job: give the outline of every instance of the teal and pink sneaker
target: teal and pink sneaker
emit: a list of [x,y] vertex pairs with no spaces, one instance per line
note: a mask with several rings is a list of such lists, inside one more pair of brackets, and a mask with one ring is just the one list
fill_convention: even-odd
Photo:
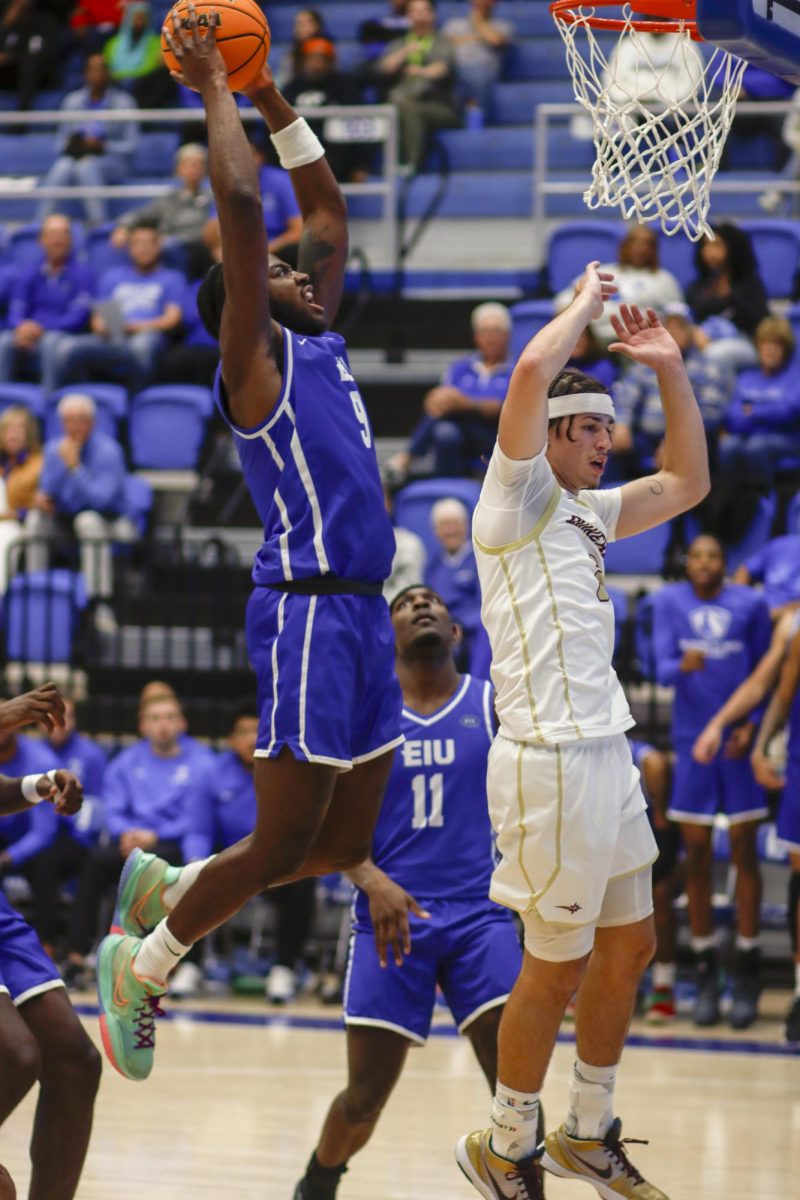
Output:
[[164,1015],[158,1003],[166,988],[151,980],[139,978],[135,972],[135,961],[142,944],[139,938],[115,933],[107,936],[100,944],[97,959],[97,989],[100,1012],[100,1024],[103,1047],[110,1062],[117,1071],[128,1079],[140,1081],[148,1077],[152,1069],[155,1040],[155,1018]]
[[118,886],[116,904],[110,933],[134,935],[137,939],[152,931],[169,912],[163,900],[164,889],[178,881],[182,867],[171,866],[155,855],[136,848],[129,854],[124,865]]

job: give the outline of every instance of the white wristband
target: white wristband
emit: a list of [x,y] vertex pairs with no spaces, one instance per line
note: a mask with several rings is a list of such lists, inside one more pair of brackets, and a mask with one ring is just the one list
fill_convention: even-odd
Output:
[[48,778],[51,782],[55,784],[55,778],[56,770],[49,770],[46,774],[29,774],[22,778],[21,783],[21,791],[24,798],[31,806],[42,802],[46,798],[38,793],[37,788],[38,781],[42,778]]
[[298,119],[278,132],[270,135],[271,141],[278,155],[282,168],[289,170],[311,164],[324,156],[325,151],[320,141],[303,118]]

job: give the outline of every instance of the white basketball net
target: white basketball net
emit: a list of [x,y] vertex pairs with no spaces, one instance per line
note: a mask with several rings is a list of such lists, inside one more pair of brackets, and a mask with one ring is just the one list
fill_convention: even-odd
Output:
[[675,32],[659,35],[634,30],[630,5],[621,6],[625,27],[613,49],[602,46],[586,16],[603,15],[606,10],[578,4],[571,9],[577,18],[574,23],[555,20],[564,41],[577,101],[591,117],[596,154],[591,187],[583,194],[587,207],[618,206],[626,217],[642,222],[657,219],[667,235],[683,230],[693,242],[711,233],[707,222],[711,185],[730,129],[746,63],[718,47],[705,47],[705,55],[683,23],[675,23]]

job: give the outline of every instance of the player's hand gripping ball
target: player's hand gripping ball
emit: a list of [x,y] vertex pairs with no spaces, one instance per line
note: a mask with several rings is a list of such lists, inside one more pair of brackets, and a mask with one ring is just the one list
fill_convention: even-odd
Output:
[[190,9],[194,10],[199,37],[205,37],[211,27],[215,32],[216,42],[227,68],[230,91],[243,91],[252,83],[264,67],[271,43],[271,33],[265,15],[255,0],[193,0],[178,0],[166,16],[161,32],[161,47],[164,60],[169,70],[178,74],[182,71],[181,63],[170,44],[170,38],[175,44],[174,16],[177,16],[184,30],[189,30]]

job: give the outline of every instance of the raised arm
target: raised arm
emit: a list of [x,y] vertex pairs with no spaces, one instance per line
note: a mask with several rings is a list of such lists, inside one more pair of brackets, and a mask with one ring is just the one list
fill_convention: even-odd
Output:
[[648,309],[644,316],[636,306],[621,305],[620,317],[612,316],[612,322],[618,341],[609,347],[610,352],[621,353],[655,371],[659,386],[665,415],[666,429],[663,448],[663,467],[655,475],[626,484],[621,489],[621,507],[616,532],[618,538],[627,537],[665,522],[698,504],[710,489],[707,446],[702,418],[677,344],[660,322],[654,310]]
[[[348,253],[347,211],[345,200],[326,158],[322,156],[309,164],[288,169],[302,218],[302,228],[298,260],[298,271],[308,274],[314,290],[314,300],[324,308],[326,321],[330,326],[337,314],[341,299]],[[299,121],[297,113],[277,89],[269,68],[265,67],[253,86],[246,93],[263,118],[273,136]]]
[[190,3],[185,25],[174,15],[170,45],[181,66],[180,80],[201,94],[207,117],[210,179],[220,224],[225,294],[219,338],[223,373],[231,416],[241,426],[255,426],[265,419],[279,398],[282,378],[276,360],[275,336],[269,313],[267,236],[256,169],[235,101],[228,88],[226,67],[215,41],[215,29],[210,26],[204,39],[199,36],[195,9]]
[[507,397],[501,409],[498,433],[498,444],[505,455],[512,460],[527,460],[536,456],[547,443],[548,413],[548,390],[552,381],[568,361],[580,336],[588,324],[603,315],[603,304],[614,292],[613,275],[598,272],[599,262],[592,262],[577,285],[574,298],[567,308],[535,335],[522,352],[512,374]]

